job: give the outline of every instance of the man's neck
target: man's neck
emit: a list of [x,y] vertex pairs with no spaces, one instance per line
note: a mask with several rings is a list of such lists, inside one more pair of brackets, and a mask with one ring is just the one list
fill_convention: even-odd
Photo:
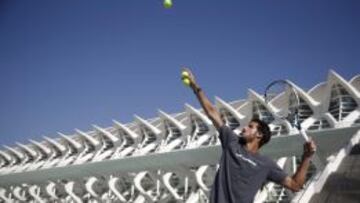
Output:
[[246,143],[245,145],[245,149],[249,152],[253,154],[254,154],[258,153],[259,149],[258,143],[252,142],[250,143]]

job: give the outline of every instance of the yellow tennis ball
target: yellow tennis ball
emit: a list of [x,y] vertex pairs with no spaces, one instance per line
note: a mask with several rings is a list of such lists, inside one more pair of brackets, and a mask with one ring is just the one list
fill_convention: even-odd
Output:
[[163,4],[164,8],[168,9],[172,7],[172,0],[164,0]]
[[184,78],[182,79],[183,83],[187,86],[190,86],[190,79],[188,78]]
[[183,71],[182,74],[183,79],[184,78],[188,78],[190,76],[188,72],[187,71]]

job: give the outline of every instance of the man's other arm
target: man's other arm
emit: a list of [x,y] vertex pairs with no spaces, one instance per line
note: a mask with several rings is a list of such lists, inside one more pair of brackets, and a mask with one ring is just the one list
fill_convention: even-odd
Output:
[[302,158],[302,160],[296,171],[292,177],[286,177],[282,183],[283,186],[293,191],[293,192],[297,192],[302,189],[303,186],[306,180],[306,174],[310,165],[311,157],[314,153],[316,149],[316,146],[313,140],[310,141],[304,144],[304,152]]
[[214,126],[218,129],[224,125],[224,122],[220,114],[210,101],[203,91],[199,86],[196,81],[194,76],[190,70],[191,69],[185,68],[182,70],[185,71],[189,73],[190,86],[197,98],[200,104],[204,110],[207,116],[212,122]]

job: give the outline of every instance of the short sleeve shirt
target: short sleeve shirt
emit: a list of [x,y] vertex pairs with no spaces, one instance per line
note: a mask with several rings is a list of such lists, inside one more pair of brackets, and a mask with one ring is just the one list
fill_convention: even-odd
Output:
[[253,202],[255,195],[262,185],[268,181],[272,181],[276,183],[281,183],[287,175],[273,160],[265,156],[248,152],[239,142],[239,137],[227,126],[225,125],[219,128],[219,136],[221,141],[222,153],[219,164],[220,166],[217,172],[212,188],[210,198],[210,203],[249,203]]

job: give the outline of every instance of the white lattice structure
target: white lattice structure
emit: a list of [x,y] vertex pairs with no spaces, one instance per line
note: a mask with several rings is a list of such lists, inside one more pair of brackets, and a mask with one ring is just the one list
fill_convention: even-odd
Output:
[[[159,110],[159,116],[152,119],[146,119],[136,116],[134,122],[125,124],[114,120],[113,125],[107,128],[93,125],[94,131],[86,132],[76,129],[74,135],[66,135],[59,133],[57,138],[44,137],[40,141],[29,140],[29,143],[17,143],[13,146],[5,146],[0,151],[0,202],[129,202],[134,203],[157,202],[184,202],[188,203],[207,202],[210,189],[217,167],[217,162],[221,152],[215,128],[202,111],[186,104],[184,113],[168,114]],[[353,77],[350,81],[346,81],[334,71],[330,71],[327,80],[306,91],[295,85],[300,93],[302,105],[300,111],[302,125],[318,143],[319,153],[326,167],[321,169],[311,166],[307,185],[301,192],[294,194],[277,185],[269,183],[256,195],[256,202],[305,202],[316,192],[320,190],[326,178],[341,160],[339,153],[352,137],[355,143],[360,125],[360,75]],[[272,113],[283,109],[288,98],[278,97],[267,105],[261,95],[250,89],[248,98],[229,102],[216,97],[215,104],[229,126],[234,130],[238,130],[247,124],[252,117],[256,116],[269,122],[273,133],[272,141],[261,152],[279,160],[278,164],[292,175],[298,163],[298,157],[302,151],[302,141],[296,129],[286,122],[279,124],[272,123],[273,119]]]

